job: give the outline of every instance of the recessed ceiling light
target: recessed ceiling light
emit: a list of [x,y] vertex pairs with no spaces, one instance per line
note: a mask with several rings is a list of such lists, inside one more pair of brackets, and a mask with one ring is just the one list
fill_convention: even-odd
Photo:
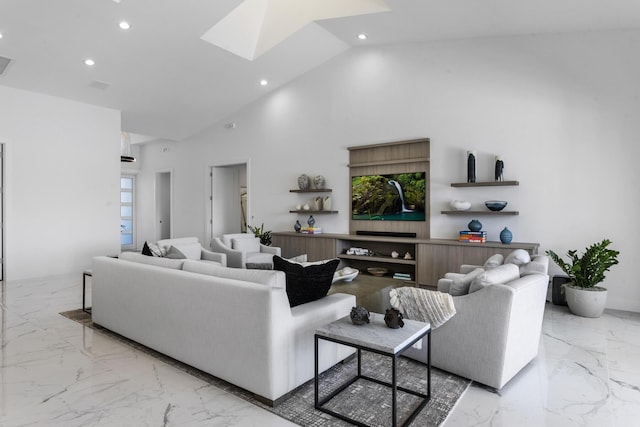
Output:
[[367,35],[363,33],[357,35],[358,39],[362,40],[366,40],[367,39]]
[[126,30],[130,29],[130,24],[126,21],[121,21],[119,24],[120,29]]
[[88,66],[93,66],[95,65],[95,61],[89,58],[87,59],[85,59],[84,64]]
[[260,81],[260,85],[263,86],[264,86],[268,85],[268,81],[264,79]]

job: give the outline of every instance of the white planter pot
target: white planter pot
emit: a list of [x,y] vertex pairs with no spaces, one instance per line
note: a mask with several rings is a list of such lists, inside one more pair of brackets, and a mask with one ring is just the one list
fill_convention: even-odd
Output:
[[567,284],[564,289],[568,306],[572,313],[583,317],[596,318],[601,316],[605,307],[607,299],[607,290],[601,287],[597,287],[590,289],[574,287],[569,284]]

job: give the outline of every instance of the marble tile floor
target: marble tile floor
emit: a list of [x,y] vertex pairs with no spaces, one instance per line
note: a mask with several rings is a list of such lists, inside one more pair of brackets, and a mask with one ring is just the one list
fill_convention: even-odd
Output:
[[[0,298],[0,427],[31,426],[289,426],[294,424],[214,387],[198,379],[61,316],[58,312],[80,308],[82,275],[50,278],[3,283]],[[546,311],[539,357],[497,394],[474,384],[468,389],[445,422],[444,426],[628,426],[640,424],[640,314],[609,311],[600,319],[585,319],[569,314],[566,308],[549,304]]]

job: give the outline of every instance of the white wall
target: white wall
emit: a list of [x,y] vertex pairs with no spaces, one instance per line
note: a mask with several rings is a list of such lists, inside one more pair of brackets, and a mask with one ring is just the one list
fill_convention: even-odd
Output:
[[[318,225],[330,232],[347,232],[349,211],[348,146],[426,137],[431,138],[431,234],[433,238],[455,238],[472,218],[440,215],[451,199],[465,199],[480,207],[485,199],[503,199],[521,215],[513,217],[478,217],[492,240],[498,240],[498,232],[506,225],[514,233],[514,241],[541,243],[541,252],[550,249],[563,253],[609,237],[620,252],[620,264],[609,273],[605,286],[609,287],[609,307],[640,311],[640,288],[636,283],[634,263],[640,254],[633,231],[640,197],[634,185],[640,147],[635,143],[639,133],[637,85],[639,33],[601,33],[473,40],[364,48],[349,51],[224,120],[237,123],[235,129],[226,129],[222,122],[162,153],[157,145],[146,146],[142,153],[147,171],[168,167],[174,168],[176,205],[182,212],[174,216],[175,235],[198,235],[205,243],[205,172],[209,164],[233,163],[240,158],[250,158],[248,182],[252,221],[274,230],[291,230],[297,216],[287,212],[305,197],[287,192],[301,173],[325,175],[338,215],[318,215]],[[505,178],[521,181],[519,187],[456,189],[448,184],[465,180],[465,151],[471,149],[478,151],[478,180],[492,180],[494,155],[502,155],[506,163]]]
[[0,86],[0,141],[6,144],[5,192],[6,262],[7,280],[14,280],[77,272],[80,279],[82,270],[90,267],[92,256],[119,253],[119,237],[120,115],[118,111],[88,105],[57,98]]

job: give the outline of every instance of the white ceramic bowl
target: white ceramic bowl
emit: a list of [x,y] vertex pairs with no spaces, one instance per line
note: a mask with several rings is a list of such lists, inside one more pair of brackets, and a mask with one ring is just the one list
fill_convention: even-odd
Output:
[[460,211],[464,211],[469,210],[471,206],[471,202],[456,200],[454,200],[450,202],[450,206],[453,210]]

